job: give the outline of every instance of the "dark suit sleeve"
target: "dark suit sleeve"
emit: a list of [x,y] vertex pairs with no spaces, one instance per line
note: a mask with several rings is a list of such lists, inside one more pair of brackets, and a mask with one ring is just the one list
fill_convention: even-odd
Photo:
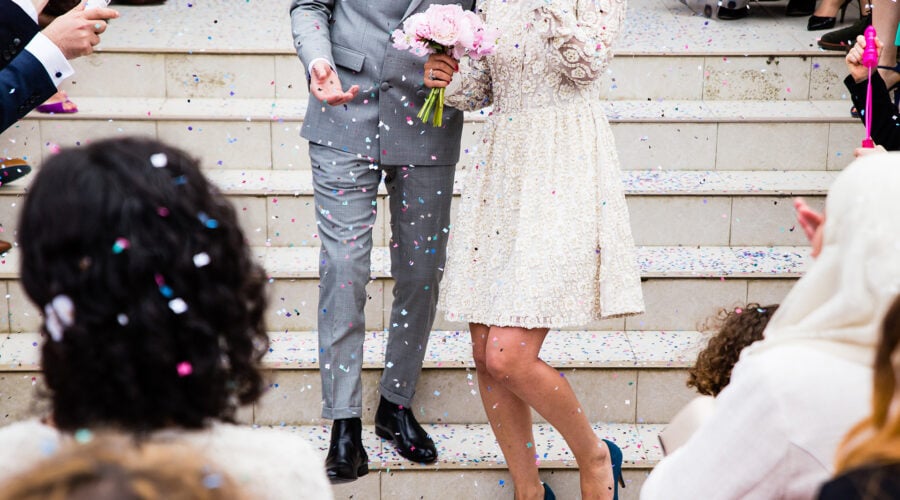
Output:
[[2,121],[0,126],[1,133],[30,111],[53,95],[57,90],[46,70],[39,60],[27,51],[23,51],[5,68],[0,71],[0,117]]
[[24,48],[28,43],[39,31],[39,27],[30,16],[11,0],[0,0],[0,69],[5,68]]
[[[897,108],[892,101],[889,93],[883,80],[876,70],[872,75],[872,138],[875,143],[890,151],[900,150],[900,119]],[[864,115],[867,91],[867,81],[856,82],[849,75],[844,82],[849,91],[854,105],[860,112],[860,120],[865,126],[865,119]]]

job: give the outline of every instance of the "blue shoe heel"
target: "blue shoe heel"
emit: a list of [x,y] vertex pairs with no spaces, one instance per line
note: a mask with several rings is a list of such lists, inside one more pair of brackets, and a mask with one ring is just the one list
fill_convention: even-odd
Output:
[[609,440],[603,439],[609,448],[610,460],[612,464],[614,480],[614,500],[618,500],[618,489],[620,485],[625,489],[625,483],[622,474],[623,453],[617,445]]
[[556,500],[556,497],[554,493],[546,483],[542,483],[542,484],[544,488],[544,500]]

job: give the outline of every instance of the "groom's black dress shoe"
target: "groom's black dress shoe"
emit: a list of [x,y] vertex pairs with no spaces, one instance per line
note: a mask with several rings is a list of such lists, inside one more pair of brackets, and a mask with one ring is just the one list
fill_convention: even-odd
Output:
[[357,417],[347,419],[337,419],[333,422],[330,445],[325,463],[327,475],[331,483],[335,484],[352,481],[368,473],[368,457],[361,441],[361,420]]
[[430,463],[435,461],[437,457],[437,451],[431,438],[419,424],[409,409],[390,402],[382,397],[375,417],[375,430],[377,435],[386,440],[393,441],[399,454],[410,461],[421,463]]

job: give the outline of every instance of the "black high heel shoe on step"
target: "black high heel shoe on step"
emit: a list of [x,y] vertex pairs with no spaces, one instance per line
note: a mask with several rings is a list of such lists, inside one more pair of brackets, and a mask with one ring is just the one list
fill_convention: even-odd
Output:
[[[811,15],[808,21],[807,30],[810,31],[824,30],[833,28],[836,24],[836,17],[827,17]],[[852,0],[844,0],[842,4],[839,8],[840,16],[840,22],[844,21],[846,10]]]
[[556,497],[554,493],[547,484],[542,482],[542,483],[544,490],[544,500],[556,500]]
[[607,444],[609,451],[609,455],[612,466],[614,481],[614,495],[613,500],[618,500],[618,490],[620,485],[625,489],[625,484],[622,473],[623,454],[620,448],[614,443],[608,440],[604,439],[602,440]]

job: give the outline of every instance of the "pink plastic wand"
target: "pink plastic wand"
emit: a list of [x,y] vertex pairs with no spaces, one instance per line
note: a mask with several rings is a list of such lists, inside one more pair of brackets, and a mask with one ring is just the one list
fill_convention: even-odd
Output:
[[864,148],[874,148],[874,142],[871,137],[872,88],[871,80],[873,68],[877,68],[878,58],[876,43],[876,31],[874,27],[870,25],[866,29],[864,33],[866,44],[863,54],[862,61],[862,65],[868,68],[867,94],[865,112],[866,137],[862,142],[861,146]]

